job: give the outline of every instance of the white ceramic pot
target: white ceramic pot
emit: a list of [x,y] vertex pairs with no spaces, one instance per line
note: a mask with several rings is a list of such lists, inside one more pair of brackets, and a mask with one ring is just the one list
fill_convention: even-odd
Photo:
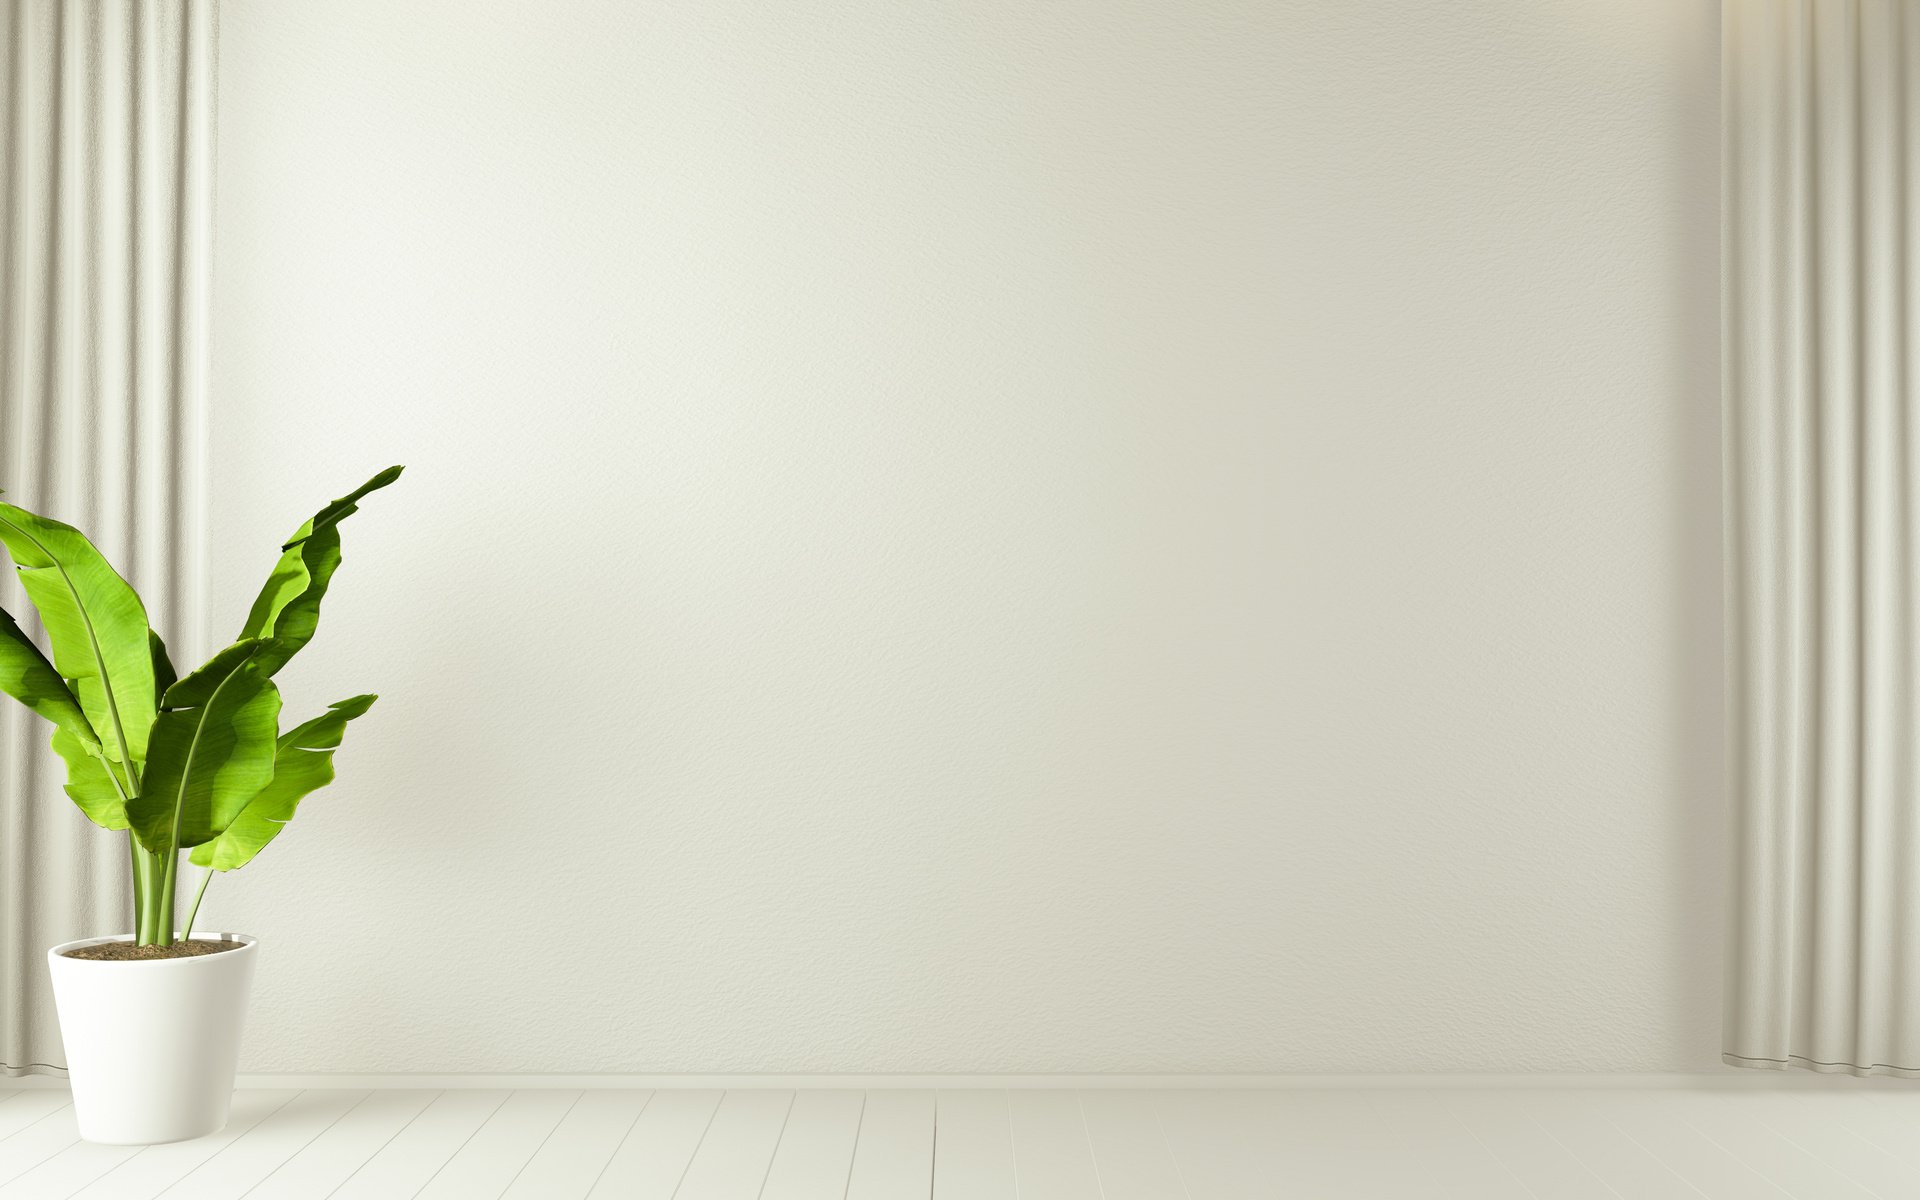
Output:
[[199,933],[194,939],[239,942],[239,949],[186,958],[134,961],[85,960],[66,957],[64,951],[100,943],[131,940],[130,934],[67,942],[49,951],[49,963],[80,1137],[91,1142],[126,1145],[171,1142],[218,1132],[227,1122],[245,1013],[257,951],[257,939],[239,934]]

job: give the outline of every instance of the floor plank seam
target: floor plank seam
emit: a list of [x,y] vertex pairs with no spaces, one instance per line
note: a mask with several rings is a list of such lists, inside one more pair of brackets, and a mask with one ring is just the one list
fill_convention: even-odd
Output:
[[55,1146],[43,1156],[12,1175],[0,1183],[0,1188],[10,1187],[15,1179],[21,1179],[30,1175],[62,1154],[81,1143],[80,1139],[74,1139],[61,1146]]
[[869,1093],[863,1090],[860,1114],[857,1119],[853,1147],[849,1157],[847,1177],[843,1187],[842,1200],[846,1200],[850,1195],[854,1164],[858,1157],[858,1149],[861,1132],[864,1126],[864,1116]]
[[1096,1187],[1100,1200],[1106,1200],[1106,1189],[1100,1168],[1099,1159],[1092,1140],[1090,1126],[1085,1107],[1084,1092],[1075,1091],[1074,1096],[1080,1119],[1082,1134],[1086,1144],[1089,1162],[1093,1170]]
[[1719,1150],[1743,1169],[1763,1180],[1781,1194],[1792,1200],[1809,1200],[1804,1197],[1799,1197],[1763,1174],[1746,1161],[1746,1157],[1718,1140],[1687,1118],[1684,1113],[1676,1114],[1677,1121],[1703,1141]]
[[413,1194],[416,1198],[426,1190],[439,1175],[494,1118],[515,1093],[507,1092],[495,1107],[440,1164]]
[[1585,1157],[1574,1152],[1570,1146],[1535,1118],[1530,1115],[1525,1118],[1583,1170],[1597,1183],[1620,1200],[1633,1200],[1621,1193],[1594,1168]]
[[82,1183],[78,1189],[68,1195],[67,1200],[72,1200],[86,1191],[109,1174],[130,1162],[152,1147],[142,1146],[135,1149],[134,1153],[110,1165],[94,1176]]
[[243,1200],[265,1183],[308,1147],[375,1094],[369,1091],[339,1114],[278,1164],[264,1176],[239,1196],[236,1200]]
[[1193,1194],[1187,1182],[1177,1149],[1166,1128],[1158,1096],[1148,1092],[1147,1099],[1148,1105],[1154,1116],[1156,1126],[1166,1147],[1178,1181],[1186,1200],[1193,1200]]
[[1431,1099],[1450,1119],[1478,1145],[1489,1160],[1499,1165],[1533,1200],[1540,1200],[1539,1194],[1515,1171],[1505,1156],[1497,1154],[1459,1115],[1453,1108],[1446,1104],[1435,1094]]
[[59,1145],[49,1151],[46,1155],[30,1164],[14,1175],[5,1180],[0,1182],[0,1188],[4,1188],[16,1181],[30,1174],[55,1157],[76,1145],[81,1144],[77,1137],[74,1141]]
[[621,1137],[614,1145],[612,1151],[591,1182],[585,1194],[589,1197],[596,1190],[613,1162],[617,1160],[621,1151],[655,1098],[661,1093],[657,1090],[651,1090]]
[[[227,1148],[264,1124],[297,1099],[305,1092],[295,1091],[278,1105],[229,1139],[217,1150],[185,1173],[179,1178],[183,1179],[217,1156]],[[100,1180],[134,1159],[137,1154],[111,1167],[89,1182],[67,1199],[73,1200],[73,1196],[78,1196]],[[155,1200],[178,1183],[181,1179],[176,1179],[160,1192],[155,1194]],[[138,1153],[143,1153],[152,1148],[143,1146]]]
[[1841,1119],[1841,1124],[1857,1137],[1889,1157],[1897,1157],[1897,1152],[1884,1145],[1866,1129],[1858,1126],[1843,1115]]
[[1022,1196],[1021,1172],[1019,1164],[1018,1143],[1013,1130],[1013,1104],[1010,1092],[1007,1097],[1008,1126],[1007,1131],[1007,1141],[1009,1149],[1009,1162],[1014,1183],[1016,1200]]
[[727,1093],[723,1092],[710,1112],[701,1133],[679,1174],[668,1200],[677,1198],[694,1162],[698,1158],[699,1152],[711,1130],[720,1108],[724,1106]]
[[1656,1153],[1652,1149],[1645,1145],[1629,1131],[1612,1118],[1602,1114],[1600,1119],[1638,1149],[1650,1159],[1692,1191],[1710,1200],[1711,1198],[1664,1157]]
[[937,1185],[940,1141],[939,1136],[940,1125],[939,1118],[939,1092],[935,1090],[933,1096],[933,1118],[929,1144],[929,1173],[927,1185],[927,1200],[932,1200]]
[[[268,1118],[264,1116],[261,1121],[252,1126],[237,1137],[229,1140],[213,1153],[190,1169],[178,1179],[170,1183],[154,1196],[154,1200],[159,1200],[186,1179],[212,1162],[255,1130],[263,1126]],[[277,1115],[279,1111],[308,1093],[306,1089],[297,1092],[284,1104],[267,1116]]]
[[[29,1164],[0,1182],[1,1189],[30,1172],[49,1159],[75,1143],[70,1142],[51,1151],[43,1157]],[[68,1104],[55,1108],[29,1124],[0,1140],[1,1144],[25,1133],[42,1122],[48,1120],[69,1109],[72,1105]]]
[[755,1200],[760,1200],[764,1195],[768,1180],[770,1179],[773,1166],[778,1157],[780,1145],[785,1136],[799,1092],[795,1091],[789,1094],[789,1102],[784,1114],[780,1129],[776,1135],[760,1185],[755,1194]]
[[1837,1165],[1828,1161],[1825,1156],[1818,1154],[1812,1149],[1775,1128],[1766,1119],[1763,1114],[1755,1118],[1757,1124],[1785,1144],[1793,1147],[1830,1171],[1849,1180],[1870,1194],[1878,1195],[1878,1193],[1854,1176]]
[[495,1200],[506,1195],[517,1181],[565,1122],[567,1118],[579,1104],[585,1093],[580,1092],[562,1113],[559,1119],[534,1148],[525,1160],[496,1195]]
[[397,1130],[378,1146],[339,1183],[326,1194],[329,1199],[342,1189],[395,1140],[416,1122],[425,1112],[446,1095],[444,1090],[438,1092]]

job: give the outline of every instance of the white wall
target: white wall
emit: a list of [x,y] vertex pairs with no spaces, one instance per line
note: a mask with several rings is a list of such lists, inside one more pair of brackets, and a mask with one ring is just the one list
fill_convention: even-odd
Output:
[[249,871],[213,885],[214,921],[268,938],[245,1066],[251,1070],[644,1071],[1361,1071],[1704,1068],[1715,1061],[1721,884],[1716,289],[1717,6],[1709,0],[1074,0],[971,4],[236,2],[222,10],[212,490],[219,630],[236,627],[281,537],[323,501],[393,460],[410,473],[356,516],[318,643],[283,678],[293,719],[365,688],[385,696],[340,757],[342,776]]

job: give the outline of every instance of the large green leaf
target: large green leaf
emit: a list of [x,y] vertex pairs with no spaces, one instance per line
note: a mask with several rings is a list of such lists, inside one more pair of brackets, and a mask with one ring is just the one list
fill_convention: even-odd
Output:
[[147,616],[139,597],[77,529],[0,502],[0,540],[19,568],[19,576],[47,631],[57,672],[70,683],[92,729],[98,734],[107,757],[131,765],[131,774],[136,780],[146,757],[147,738],[156,713],[156,690]]
[[363,695],[331,705],[328,712],[293,729],[278,740],[274,775],[271,781],[217,837],[194,848],[191,857],[194,864],[226,872],[247,865],[291,820],[301,799],[334,780],[333,751],[341,744],[347,723],[370,709],[377,696]]
[[69,688],[8,613],[0,609],[0,688],[55,725],[52,746],[68,767],[65,789],[91,821],[113,831],[128,827],[122,789],[111,776],[98,738]]
[[386,486],[398,478],[404,467],[394,466],[381,472],[346,497],[333,501],[297,530],[283,547],[283,553],[252,608],[239,638],[272,639],[276,644],[263,650],[257,661],[264,674],[271,676],[313,638],[319,618],[320,603],[342,558],[338,523],[357,510],[357,502],[373,491]]
[[221,832],[272,778],[280,695],[256,661],[269,643],[251,639],[228,647],[167,691],[164,710],[155,722],[143,791],[129,807],[129,818],[142,844],[154,852],[200,844]]
[[97,750],[99,743],[90,723],[66,682],[8,612],[0,608],[0,689],[61,730],[67,731],[82,745],[90,745]]
[[69,729],[61,728],[54,733],[51,746],[66,764],[68,777],[64,789],[91,822],[110,830],[128,829],[129,819],[121,791],[109,773],[98,746],[85,746]]

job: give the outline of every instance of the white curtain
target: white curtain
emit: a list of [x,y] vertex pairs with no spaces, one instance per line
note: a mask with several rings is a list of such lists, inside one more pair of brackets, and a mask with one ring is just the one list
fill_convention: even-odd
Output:
[[1914,247],[1920,246],[1920,7],[1907,0],[1726,0],[1723,10],[1725,427],[1728,522],[1732,767],[1737,825],[1725,1061],[1738,1066],[1920,1076],[1920,619],[1920,417],[1909,403],[1920,374],[1920,308]]
[[[8,0],[0,49],[0,485],[13,501],[84,528],[146,598],[153,619],[183,659],[200,646],[203,405],[210,206],[214,15],[211,0]],[[43,954],[58,941],[130,927],[127,837],[88,825],[61,790],[62,773],[39,722],[8,700],[0,705],[0,1072],[57,1072],[64,1061],[51,1008]],[[0,580],[0,603],[32,628],[10,568]]]

